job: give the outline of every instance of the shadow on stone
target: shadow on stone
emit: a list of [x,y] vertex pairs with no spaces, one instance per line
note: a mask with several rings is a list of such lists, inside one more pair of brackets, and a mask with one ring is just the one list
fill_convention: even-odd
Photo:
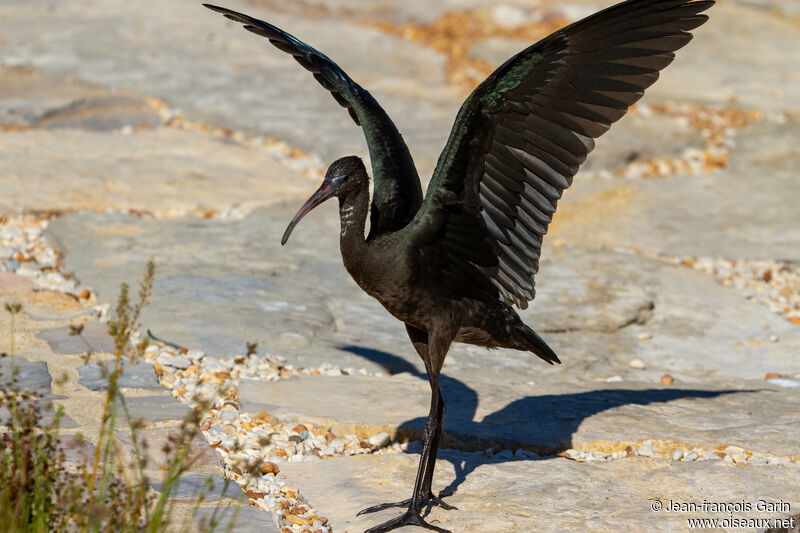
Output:
[[404,373],[409,373],[416,376],[425,378],[425,373],[420,371],[418,368],[406,360],[391,353],[376,349],[355,345],[337,346],[340,350],[351,353],[373,362],[381,366],[388,374],[392,375]]
[[[474,412],[455,404],[447,413],[452,413],[452,424],[467,429],[468,435],[480,435],[489,438],[493,434],[498,435],[496,441],[515,447],[514,435],[507,433],[507,429],[514,420],[521,420],[518,429],[524,432],[528,430],[537,432],[541,440],[548,443],[547,447],[537,448],[544,456],[534,459],[524,456],[516,456],[507,450],[491,457],[474,454],[465,457],[461,454],[450,456],[445,451],[439,456],[455,465],[456,477],[441,493],[451,495],[471,472],[483,464],[515,461],[544,460],[555,458],[556,454],[572,447],[572,437],[584,420],[603,411],[627,405],[645,405],[689,398],[712,398],[726,394],[757,391],[750,390],[651,389],[639,390],[627,389],[606,389],[578,393],[534,396],[522,398],[487,416],[480,422],[473,421]],[[461,440],[458,434],[446,434],[447,421],[442,445],[446,448],[451,442]],[[536,423],[526,422],[532,412],[536,414]],[[446,402],[448,392],[443,386],[443,393]],[[415,419],[405,424],[419,424]]]
[[[701,398],[708,399],[727,394],[756,391],[750,390],[654,389],[605,389],[566,394],[548,394],[521,398],[486,416],[480,421],[475,421],[479,398],[478,393],[459,380],[442,374],[439,379],[447,410],[440,458],[450,461],[455,466],[456,478],[441,492],[448,495],[454,493],[467,476],[480,465],[513,461],[545,460],[555,457],[557,453],[572,447],[572,438],[584,420],[604,411],[628,405],[646,405],[684,399]],[[342,350],[358,355],[380,365],[390,374],[407,373],[427,381],[427,375],[403,359],[390,353],[359,346],[341,346]],[[503,446],[507,451],[488,457],[478,454],[449,454],[446,449],[473,450],[482,445],[489,447]],[[520,447],[536,451],[544,456],[535,459],[525,456],[516,456],[507,449]],[[399,429],[419,429],[424,423],[426,418],[418,417],[400,424]],[[531,445],[530,434],[536,434],[537,445]],[[407,453],[419,453],[415,450]]]

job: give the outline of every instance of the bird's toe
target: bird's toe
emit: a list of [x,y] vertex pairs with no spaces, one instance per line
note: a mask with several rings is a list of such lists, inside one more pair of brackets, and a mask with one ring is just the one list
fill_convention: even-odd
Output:
[[[402,501],[378,504],[365,508],[358,512],[356,516],[378,512],[389,508],[404,507],[410,507],[412,500],[411,498]],[[429,505],[436,505],[445,510],[457,510],[457,507],[444,502],[442,498],[433,494],[429,494],[427,498],[422,498],[423,503],[420,507],[425,507]]]
[[405,500],[397,502],[384,503],[371,506],[364,509],[358,512],[356,516],[377,512],[388,508],[401,507],[408,507],[411,502],[411,498]]
[[428,523],[413,509],[408,509],[404,514],[367,530],[363,533],[384,533],[405,526],[415,526],[424,528],[442,533],[451,533],[450,531]]

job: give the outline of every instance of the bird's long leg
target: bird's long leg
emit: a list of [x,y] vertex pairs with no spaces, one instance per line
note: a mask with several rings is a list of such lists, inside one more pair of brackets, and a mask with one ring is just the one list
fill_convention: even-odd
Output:
[[[431,489],[434,470],[446,412],[446,408],[440,391],[439,393],[439,408],[436,414],[437,423],[435,432],[431,438],[429,446],[430,450],[428,460],[424,462],[424,470],[422,488],[423,506],[432,503],[441,507],[446,510],[452,510],[457,508],[446,503],[438,496],[433,494]],[[406,324],[407,332],[416,350],[425,363],[426,360],[428,336],[426,332]],[[371,513],[394,507],[408,507],[413,499],[409,498],[401,501],[375,505],[361,510],[358,515]],[[423,448],[426,443],[426,431],[429,425],[427,422],[423,434]],[[426,373],[430,376],[428,365],[426,361]],[[419,468],[423,467],[422,460]]]
[[[364,533],[383,533],[404,526],[413,525],[445,533],[450,533],[446,530],[429,524],[422,519],[421,514],[422,509],[433,497],[430,489],[441,432],[441,424],[444,414],[444,403],[439,389],[438,380],[440,368],[452,338],[444,338],[434,343],[427,343],[427,349],[423,357],[431,388],[431,404],[428,418],[423,433],[423,447],[412,496],[409,500],[394,503],[378,505],[365,509],[357,514],[362,514],[396,506],[408,506],[407,511],[401,516],[369,529]],[[413,342],[419,351],[418,342]],[[412,342],[416,340],[412,336]]]
[[432,438],[430,448],[430,454],[426,466],[422,488],[423,494],[427,496],[427,502],[432,502],[446,510],[454,510],[458,508],[443,501],[441,497],[433,494],[432,489],[432,481],[445,418],[446,416],[446,406],[439,390],[439,410],[437,415],[438,421],[436,428],[436,432]]

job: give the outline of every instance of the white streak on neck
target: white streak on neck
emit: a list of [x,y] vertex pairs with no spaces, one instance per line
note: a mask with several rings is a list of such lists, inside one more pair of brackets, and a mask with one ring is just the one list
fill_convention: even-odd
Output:
[[347,235],[347,230],[352,223],[352,219],[354,208],[354,206],[348,206],[340,208],[341,230],[341,236],[343,237]]

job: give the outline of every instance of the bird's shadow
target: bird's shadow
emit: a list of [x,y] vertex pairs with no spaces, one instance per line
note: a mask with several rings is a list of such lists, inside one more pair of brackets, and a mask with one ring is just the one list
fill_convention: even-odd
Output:
[[[712,398],[725,394],[754,391],[731,390],[669,389],[606,389],[575,393],[528,396],[514,401],[478,422],[474,420],[479,400],[477,392],[458,379],[441,374],[440,385],[447,409],[442,453],[438,456],[453,463],[456,478],[442,491],[443,495],[453,494],[470,473],[483,464],[515,461],[546,460],[554,458],[558,452],[568,449],[572,446],[572,437],[585,419],[606,410],[626,405],[644,405],[686,398]],[[369,360],[381,366],[388,374],[408,373],[426,381],[426,374],[407,360],[390,353],[361,346],[347,345],[338,348]],[[537,450],[544,454],[538,457],[525,454],[513,454],[507,451],[498,454],[448,453],[447,446],[470,450],[486,442],[506,447],[526,443],[525,448]],[[426,417],[416,417],[401,424],[400,429],[420,430],[424,425]],[[454,441],[460,441],[460,446],[453,446]]]

